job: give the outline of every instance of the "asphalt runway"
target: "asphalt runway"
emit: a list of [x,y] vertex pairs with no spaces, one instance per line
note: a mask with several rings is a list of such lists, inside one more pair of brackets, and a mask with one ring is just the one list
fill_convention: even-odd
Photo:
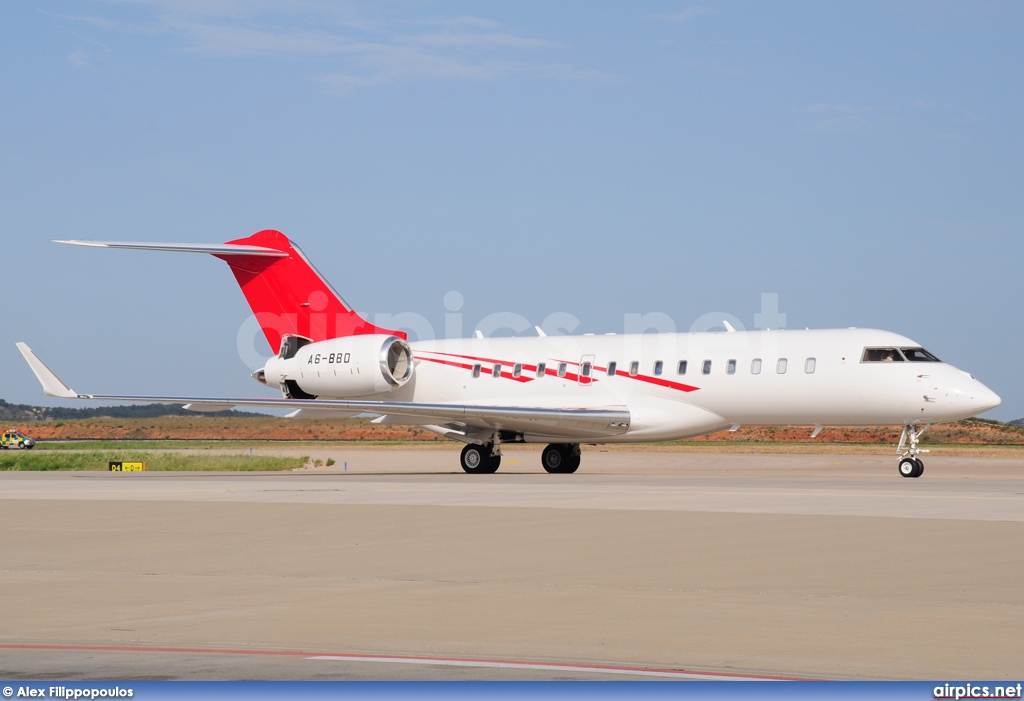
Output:
[[537,450],[508,450],[496,475],[466,475],[457,469],[457,450],[334,449],[335,467],[284,473],[2,473],[0,482],[0,677],[44,679],[653,679],[751,678],[1020,679],[1024,667],[1024,459],[929,457],[922,479],[901,479],[893,457],[587,451],[577,475],[543,474]]

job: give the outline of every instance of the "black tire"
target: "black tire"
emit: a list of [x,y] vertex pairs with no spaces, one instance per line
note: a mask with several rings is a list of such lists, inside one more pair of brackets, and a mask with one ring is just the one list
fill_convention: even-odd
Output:
[[542,465],[548,473],[557,474],[568,474],[576,472],[580,465],[581,459],[578,444],[549,444],[542,453]]
[[471,474],[491,474],[497,471],[500,465],[501,455],[492,455],[493,448],[492,444],[479,445],[467,444],[462,451],[460,461],[464,471]]
[[501,455],[492,455],[489,460],[486,470],[483,470],[483,473],[489,474],[493,474],[499,469],[501,461]]
[[578,469],[581,463],[581,455],[577,454],[578,455],[570,455],[570,456],[564,467],[563,472],[567,474],[575,473]]
[[568,452],[563,444],[550,444],[543,450],[541,458],[542,465],[546,472],[553,474],[558,474],[564,472],[565,465],[569,458]]
[[898,470],[901,476],[905,478],[913,478],[919,476],[918,469],[918,462],[915,458],[905,457],[900,460],[898,464]]
[[490,454],[491,450],[490,446],[483,445],[467,444],[463,449],[460,458],[461,465],[464,471],[471,474],[485,474],[490,466]]
[[916,468],[915,472],[910,476],[913,478],[917,478],[923,475],[924,470],[924,466],[923,461],[919,458],[915,458]]

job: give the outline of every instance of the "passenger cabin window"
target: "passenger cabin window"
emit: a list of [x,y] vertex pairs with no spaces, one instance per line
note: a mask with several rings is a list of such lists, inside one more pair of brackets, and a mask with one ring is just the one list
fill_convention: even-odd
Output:
[[591,377],[592,367],[592,363],[589,361],[584,361],[581,366],[581,376],[587,378]]
[[629,368],[629,375],[633,377],[637,376],[639,372],[639,361],[631,361]]
[[492,371],[492,377],[498,378],[501,374],[501,368],[502,368],[501,364],[494,364]]
[[677,375],[685,375],[687,370],[687,366],[688,364],[686,360],[679,360],[677,367]]
[[924,349],[919,347],[915,347],[913,348],[902,348],[900,349],[908,361],[915,362],[941,362],[937,357]]
[[474,364],[472,368],[472,377],[476,378],[480,377],[481,373],[481,364]]
[[704,360],[702,366],[702,375],[709,375],[711,372],[712,364],[712,360]]
[[727,361],[727,367],[726,371],[728,375],[733,375],[736,371],[737,362],[734,358]]
[[904,357],[897,348],[887,347],[889,348],[866,348],[862,357],[862,362],[900,362],[904,361]]
[[760,374],[762,366],[762,360],[759,358],[754,358],[751,363],[751,374]]
[[565,377],[567,369],[567,364],[564,362],[558,364],[557,369],[557,376],[561,378],[561,377]]
[[816,359],[812,357],[805,359],[805,365],[804,367],[805,373],[810,374],[814,373],[816,368]]
[[663,361],[659,360],[654,363],[653,370],[654,375],[659,376],[663,373]]
[[537,365],[536,373],[538,377],[543,377],[546,373],[546,362],[542,362]]
[[610,376],[614,376],[616,373],[617,364],[616,361],[609,361],[607,368],[607,374]]
[[785,358],[780,358],[777,362],[777,374],[785,374],[787,370],[788,364],[788,360]]
[[513,377],[518,378],[522,375],[522,363],[516,363],[513,367]]

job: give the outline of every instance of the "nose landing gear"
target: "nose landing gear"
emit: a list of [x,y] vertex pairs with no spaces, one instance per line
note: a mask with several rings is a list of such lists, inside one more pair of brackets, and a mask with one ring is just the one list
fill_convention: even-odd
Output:
[[[924,468],[923,461],[916,455],[931,452],[926,449],[918,449],[917,444],[920,437],[929,426],[914,425],[905,425],[896,453],[901,455],[898,465],[899,474],[906,478],[918,478],[923,474]],[[906,446],[909,440],[909,447]]]
[[906,457],[899,460],[898,469],[901,476],[907,478],[916,478],[923,474],[923,463],[919,458]]

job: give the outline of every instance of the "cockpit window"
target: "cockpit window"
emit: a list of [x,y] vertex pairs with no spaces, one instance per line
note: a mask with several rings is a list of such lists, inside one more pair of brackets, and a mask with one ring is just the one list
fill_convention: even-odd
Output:
[[903,362],[904,358],[898,348],[866,348],[863,355],[862,362]]
[[924,349],[919,347],[913,347],[911,348],[902,348],[900,349],[908,361],[915,362],[941,362],[938,358]]

